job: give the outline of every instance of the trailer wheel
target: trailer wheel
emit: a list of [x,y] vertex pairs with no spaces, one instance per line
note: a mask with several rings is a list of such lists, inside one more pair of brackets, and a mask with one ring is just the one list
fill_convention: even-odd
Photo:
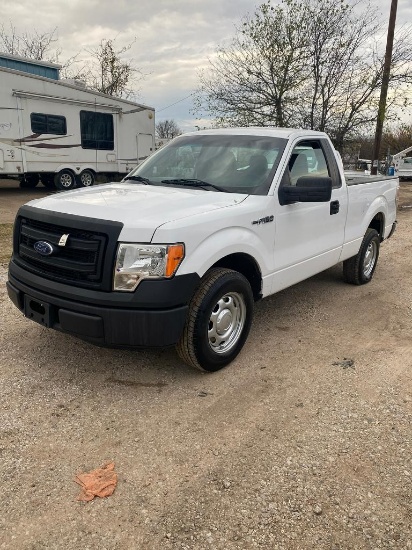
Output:
[[77,183],[78,187],[88,187],[94,185],[95,181],[95,175],[91,170],[85,169],[77,176]]
[[365,284],[371,281],[378,261],[380,244],[380,238],[378,233],[375,229],[369,228],[366,233],[362,242],[361,246],[357,255],[344,261],[343,264],[343,275],[344,281],[351,284],[360,285]]
[[54,176],[54,174],[41,174],[40,176],[40,180],[43,185],[48,189],[55,189]]
[[176,347],[178,353],[182,360],[191,366],[201,370],[213,372],[221,369],[230,363],[240,352],[247,338],[253,318],[253,294],[248,280],[241,274],[233,270],[221,268],[213,268],[203,278],[200,286],[194,295],[190,303],[186,323],[180,340]]
[[73,172],[67,169],[63,169],[54,176],[54,182],[57,189],[62,190],[70,190],[74,188],[76,184],[76,180]]
[[20,180],[20,187],[23,188],[32,188],[36,187],[39,182],[39,174],[30,173],[28,174],[24,174]]

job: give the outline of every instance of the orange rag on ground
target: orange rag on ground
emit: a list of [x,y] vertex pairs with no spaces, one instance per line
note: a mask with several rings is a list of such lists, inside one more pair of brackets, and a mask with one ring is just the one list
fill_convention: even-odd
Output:
[[95,496],[103,498],[107,497],[113,494],[114,491],[117,484],[117,475],[114,471],[115,464],[112,462],[87,473],[81,473],[76,476],[74,481],[80,485],[82,489],[77,500],[87,502],[93,500]]

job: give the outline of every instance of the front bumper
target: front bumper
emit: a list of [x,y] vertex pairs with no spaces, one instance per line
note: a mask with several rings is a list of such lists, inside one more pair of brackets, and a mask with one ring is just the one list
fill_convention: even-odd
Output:
[[[197,285],[199,278],[196,274],[160,281],[144,281],[151,284],[141,283],[139,293],[104,293],[79,289],[41,279],[22,270],[12,262],[9,271],[9,280],[6,284],[10,299],[25,316],[49,328],[65,332],[94,344],[117,347],[158,347],[174,345],[180,338],[185,322],[190,299]],[[48,291],[43,287],[48,285]]]

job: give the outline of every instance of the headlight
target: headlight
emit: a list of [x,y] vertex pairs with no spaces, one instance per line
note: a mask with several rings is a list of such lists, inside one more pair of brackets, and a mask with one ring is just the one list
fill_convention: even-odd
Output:
[[145,278],[167,278],[173,276],[184,257],[184,244],[162,245],[152,245],[128,243],[120,243],[118,247],[114,275],[114,290],[121,291],[134,291],[141,280]]

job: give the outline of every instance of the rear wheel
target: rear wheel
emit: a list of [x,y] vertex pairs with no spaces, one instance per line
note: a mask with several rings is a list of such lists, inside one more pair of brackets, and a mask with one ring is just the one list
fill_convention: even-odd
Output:
[[76,184],[74,173],[67,169],[63,169],[54,176],[54,182],[57,189],[62,190],[69,190],[75,188]]
[[88,187],[93,185],[95,181],[95,175],[91,170],[85,169],[77,176],[77,183],[79,187]]
[[28,174],[24,174],[20,180],[20,187],[23,188],[32,188],[36,187],[39,182],[39,174],[30,173]]
[[377,231],[374,229],[369,228],[366,233],[362,242],[361,246],[357,255],[343,262],[343,277],[345,281],[352,284],[361,285],[370,282],[375,271],[379,255],[380,243],[380,237]]
[[189,306],[189,311],[182,337],[177,345],[177,351],[179,355],[187,364],[204,371],[216,371],[226,366],[239,354],[247,338],[253,318],[253,294],[249,283],[245,277],[238,272],[222,268],[213,268],[205,275],[199,288],[193,297]]

